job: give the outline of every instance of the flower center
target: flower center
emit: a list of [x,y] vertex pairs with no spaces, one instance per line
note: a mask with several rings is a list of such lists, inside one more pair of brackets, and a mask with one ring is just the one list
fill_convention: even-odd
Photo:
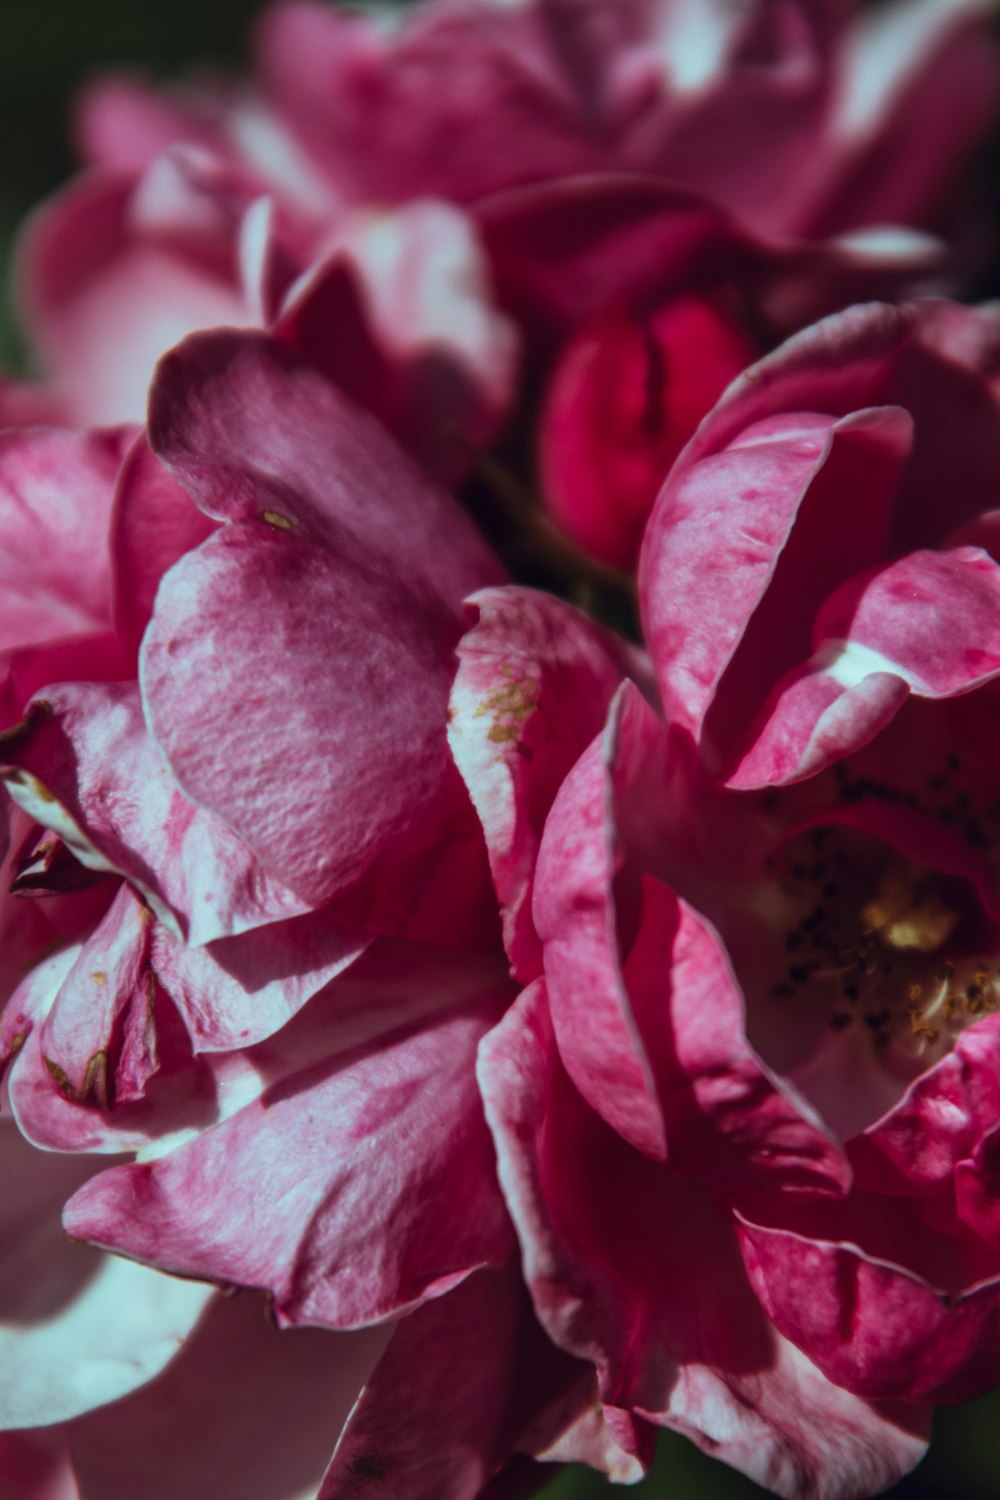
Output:
[[983,1014],[1000,1009],[1000,969],[995,938],[970,881],[926,867],[890,848],[877,837],[847,827],[830,825],[814,828],[787,847],[779,879],[795,913],[784,931],[785,971],[772,986],[772,996],[783,998],[822,994],[829,1002],[829,1025],[836,1031],[862,1025],[878,1050],[895,1049],[909,1058],[930,1062],[930,1050],[947,1051],[960,1030]]

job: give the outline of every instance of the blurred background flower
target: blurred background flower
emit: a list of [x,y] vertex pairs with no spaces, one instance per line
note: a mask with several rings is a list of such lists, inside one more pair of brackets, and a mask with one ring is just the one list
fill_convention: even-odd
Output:
[[[0,174],[0,274],[6,287],[15,229],[28,210],[68,176],[75,165],[67,128],[70,101],[85,81],[101,70],[131,68],[161,79],[200,67],[211,70],[239,68],[247,61],[250,26],[259,7],[254,0],[175,0],[171,7],[141,5],[125,0],[32,0],[32,4],[7,8],[4,17],[4,47],[0,56],[0,137],[7,145]],[[994,1500],[1000,1490],[1000,1452],[994,1434],[1000,1415],[1000,1391],[977,1402],[939,1413],[930,1455],[916,1472],[890,1492],[896,1500],[931,1500],[962,1495],[967,1500]],[[631,1493],[649,1500],[662,1496],[677,1500],[745,1500],[765,1492],[731,1470],[713,1462],[680,1437],[665,1433],[650,1476]],[[605,1481],[589,1470],[568,1469],[545,1490],[545,1500],[594,1500],[611,1492]],[[19,368],[24,358],[12,296],[0,297],[0,369]],[[990,185],[994,212],[998,194]]]

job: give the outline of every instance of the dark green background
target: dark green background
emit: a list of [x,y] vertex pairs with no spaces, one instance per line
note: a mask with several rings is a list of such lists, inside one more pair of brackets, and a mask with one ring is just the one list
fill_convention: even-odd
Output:
[[[65,137],[69,100],[84,79],[105,66],[126,66],[165,76],[197,63],[238,64],[247,56],[247,28],[258,7],[244,0],[174,0],[170,5],[150,0],[105,0],[100,5],[81,0],[4,0],[0,7],[3,43],[0,62],[0,245],[6,263],[17,222],[30,207],[73,168]],[[997,1500],[1000,1495],[1000,1393],[961,1409],[940,1413],[932,1453],[913,1476],[890,1493],[899,1500]],[[643,1484],[627,1492],[651,1500],[746,1500],[765,1493],[672,1435],[664,1439],[652,1473]],[[567,1470],[545,1492],[546,1500],[595,1500],[611,1488],[587,1470]],[[0,362],[7,367],[20,360],[21,351],[6,296],[0,321]]]

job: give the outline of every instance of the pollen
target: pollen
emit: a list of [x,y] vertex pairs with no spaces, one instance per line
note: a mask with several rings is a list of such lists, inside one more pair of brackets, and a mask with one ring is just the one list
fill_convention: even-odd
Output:
[[867,927],[877,933],[882,943],[891,949],[930,953],[939,951],[958,925],[960,914],[948,907],[934,890],[923,889],[915,867],[894,863],[884,872],[876,896],[862,909],[861,918]]

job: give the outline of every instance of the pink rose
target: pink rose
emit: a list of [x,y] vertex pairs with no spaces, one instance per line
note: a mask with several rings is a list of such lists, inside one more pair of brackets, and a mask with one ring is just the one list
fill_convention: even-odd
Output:
[[259,31],[259,89],[215,85],[160,93],[134,79],[109,78],[84,94],[75,131],[88,171],[35,215],[22,240],[19,282],[29,335],[70,423],[141,419],[154,359],[191,329],[217,325],[268,327],[374,412],[441,478],[464,474],[471,454],[491,443],[516,402],[515,345],[523,341],[542,358],[580,324],[622,308],[638,316],[677,297],[736,291],[770,337],[861,295],[885,294],[917,275],[970,276],[985,234],[970,206],[976,153],[993,118],[997,68],[986,0],[899,0],[870,16],[833,2],[684,7],[651,2],[497,5],[494,0],[429,0],[395,23],[294,0],[266,12]]
[[[42,583],[87,539],[95,615],[114,645],[115,680],[50,680],[65,655],[42,656],[41,686],[3,737],[3,777],[23,828],[13,884],[25,912],[96,895],[97,902],[13,990],[0,1024],[9,1106],[22,1135],[61,1168],[69,1233],[129,1256],[106,1264],[202,1308],[205,1288],[132,1266],[133,1259],[204,1283],[265,1291],[282,1335],[267,1327],[253,1297],[212,1305],[178,1332],[179,1355],[136,1355],[131,1381],[93,1391],[92,1407],[145,1383],[105,1412],[62,1401],[60,1382],[85,1381],[86,1358],[60,1336],[65,1363],[39,1361],[35,1408],[14,1408],[0,1447],[0,1477],[33,1500],[71,1481],[95,1500],[134,1493],[135,1471],[155,1458],[158,1493],[175,1495],[189,1470],[224,1494],[331,1500],[388,1473],[403,1500],[477,1494],[509,1461],[583,1459],[619,1478],[637,1478],[650,1455],[648,1428],[596,1405],[594,1371],[554,1346],[538,1325],[513,1258],[514,1240],[475,1077],[476,1046],[512,998],[478,823],[446,745],[446,708],[467,593],[502,581],[500,568],[458,506],[324,379],[262,334],[221,332],[193,337],[162,363],[152,392],[149,434],[135,440],[116,478],[112,516],[81,457],[100,439],[12,433],[9,468],[28,504],[11,508],[9,531],[37,526],[53,484],[96,521],[13,564],[8,610],[21,607],[14,582],[41,607]],[[176,1439],[197,1410],[206,1440],[189,1453]],[[98,1171],[78,1153],[134,1157]],[[54,608],[30,628],[45,637]]]
[[[641,605],[659,693],[648,687],[641,659],[615,692],[621,659],[593,625],[561,619],[568,607],[509,588],[482,596],[453,693],[452,744],[484,824],[511,957],[526,990],[480,1047],[480,1081],[537,1316],[558,1345],[596,1365],[605,1404],[680,1431],[783,1495],[863,1495],[889,1484],[921,1456],[930,1404],[963,1400],[997,1383],[1000,1303],[995,1055],[1000,994],[1000,931],[994,851],[1000,802],[991,744],[1000,660],[1000,566],[993,556],[1000,439],[995,314],[930,302],[910,309],[860,307],[806,331],[735,382],[670,472],[647,530],[640,569]],[[613,693],[605,728],[583,746]]]
[[393,209],[380,205],[345,212],[321,186],[302,181],[308,170],[275,120],[245,102],[196,98],[199,108],[173,109],[138,87],[109,83],[84,107],[83,128],[98,162],[33,215],[21,239],[18,280],[22,306],[38,356],[50,375],[50,391],[0,393],[16,419],[29,406],[55,402],[62,421],[80,425],[144,419],[149,381],[157,358],[190,331],[214,325],[266,327],[376,415],[437,475],[450,479],[467,467],[468,452],[490,442],[510,403],[516,360],[515,330],[492,305],[488,270],[473,227],[460,211],[441,202],[414,201]]

